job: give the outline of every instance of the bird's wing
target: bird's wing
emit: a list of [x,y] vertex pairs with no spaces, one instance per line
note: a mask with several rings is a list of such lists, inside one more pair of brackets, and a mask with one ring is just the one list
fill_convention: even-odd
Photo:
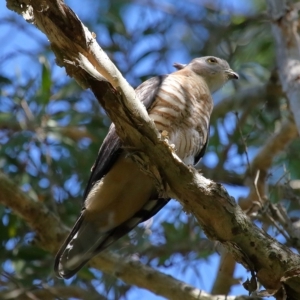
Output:
[[[94,165],[86,188],[84,194],[84,206],[80,215],[69,235],[61,247],[56,256],[54,269],[57,275],[64,278],[70,278],[91,258],[127,233],[140,223],[145,221],[157,213],[161,208],[167,204],[170,199],[159,198],[156,191],[152,192],[152,180],[140,171],[138,166],[130,160],[126,159],[126,153],[122,148],[122,143],[116,132],[114,125],[112,124],[106,137],[103,142]],[[136,97],[141,100],[148,110],[151,106],[160,87],[164,79],[164,75],[147,80],[136,89]],[[110,227],[109,211],[115,210],[114,218],[123,221],[114,226],[114,222]],[[102,218],[106,218],[107,230],[99,230],[100,219],[103,214]],[[118,201],[117,189],[127,189],[123,197],[122,201]],[[113,200],[105,198],[109,194]],[[127,181],[131,177],[136,179]],[[124,187],[119,187],[122,183]],[[139,200],[142,196],[143,200]],[[95,195],[99,193],[97,197]]]
[[204,155],[206,151],[208,145],[209,139],[209,129],[208,127],[208,132],[206,140],[204,146],[203,144],[199,152],[197,153],[195,157],[194,164],[195,167],[200,163],[201,159]]
[[[87,185],[85,190],[83,199],[85,201],[89,193],[93,187],[95,183],[105,176],[117,159],[123,150],[121,141],[116,132],[114,124],[111,124],[108,133],[103,142],[101,146],[96,160],[92,168],[92,171]],[[156,76],[144,82],[139,86],[135,89],[136,97],[143,103],[147,110],[149,109],[154,101],[159,88],[166,76]]]
[[83,199],[85,200],[95,183],[101,179],[110,169],[123,150],[122,151],[122,146],[121,141],[116,132],[114,124],[111,124],[107,136],[106,136],[100,149],[96,160],[92,168],[88,183],[85,189]]

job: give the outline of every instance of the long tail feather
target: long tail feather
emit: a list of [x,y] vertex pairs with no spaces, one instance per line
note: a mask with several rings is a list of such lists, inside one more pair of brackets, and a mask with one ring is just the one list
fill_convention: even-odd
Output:
[[140,223],[148,219],[154,215],[164,206],[168,203],[169,199],[160,198],[160,199],[151,200],[146,203],[144,207],[128,220],[118,226],[117,227],[106,232],[100,231],[94,223],[85,220],[83,213],[78,219],[71,232],[56,255],[54,269],[57,276],[63,278],[67,279],[73,276],[93,257],[130,231]]

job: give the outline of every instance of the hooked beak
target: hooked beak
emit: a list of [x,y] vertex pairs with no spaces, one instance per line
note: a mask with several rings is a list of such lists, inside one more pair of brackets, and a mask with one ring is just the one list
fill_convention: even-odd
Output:
[[239,75],[232,70],[233,69],[229,69],[225,71],[225,73],[229,78],[230,79],[239,79]]

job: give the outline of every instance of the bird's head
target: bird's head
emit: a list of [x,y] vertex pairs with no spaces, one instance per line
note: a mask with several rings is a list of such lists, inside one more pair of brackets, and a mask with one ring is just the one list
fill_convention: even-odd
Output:
[[175,63],[174,66],[179,70],[186,68],[192,71],[203,78],[206,82],[211,92],[212,93],[216,91],[222,87],[228,80],[233,79],[237,79],[239,78],[238,74],[233,71],[230,67],[227,61],[213,56],[202,57],[193,59],[190,63],[185,65],[183,64]]

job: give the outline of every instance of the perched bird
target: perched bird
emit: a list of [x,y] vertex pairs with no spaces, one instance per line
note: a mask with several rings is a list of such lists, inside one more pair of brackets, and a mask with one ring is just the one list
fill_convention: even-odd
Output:
[[[122,143],[116,133],[114,125],[112,125],[100,149],[84,194],[84,204],[80,215],[71,232],[58,252],[55,261],[55,271],[58,276],[64,278],[71,278],[85,264],[94,256],[127,233],[140,223],[145,221],[157,213],[170,199],[160,197],[151,178],[143,172],[140,168],[131,158],[127,151],[122,147]],[[177,71],[168,75],[151,78],[140,85],[136,90],[136,94],[146,107],[149,115],[159,131],[167,131],[170,144],[174,144],[176,153],[186,165],[196,165],[205,152],[209,133],[209,121],[213,106],[211,94],[219,89],[230,79],[238,79],[238,75],[231,69],[226,61],[216,57],[209,56],[194,59],[188,64],[174,64]]]

